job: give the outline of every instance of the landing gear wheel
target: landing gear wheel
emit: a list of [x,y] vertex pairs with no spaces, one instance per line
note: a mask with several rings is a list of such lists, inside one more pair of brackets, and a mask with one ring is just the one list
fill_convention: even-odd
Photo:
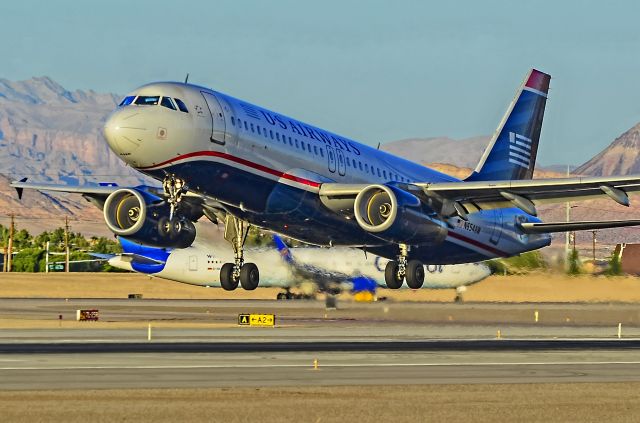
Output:
[[389,261],[385,268],[385,280],[386,284],[389,289],[399,289],[402,285],[404,279],[399,277],[399,265],[397,261]]
[[410,260],[407,265],[406,276],[407,285],[412,289],[419,289],[423,286],[425,274],[424,267],[421,261],[415,260]]
[[246,263],[241,267],[240,276],[240,282],[243,289],[248,290],[254,290],[258,287],[259,281],[259,271],[257,266],[253,263]]
[[276,300],[286,300],[287,298],[286,293],[282,292],[280,292],[281,293],[278,293],[276,298],[278,299]]
[[236,289],[238,285],[238,280],[233,277],[234,269],[234,264],[230,263],[225,263],[222,267],[220,273],[220,282],[223,289],[227,291],[232,291]]

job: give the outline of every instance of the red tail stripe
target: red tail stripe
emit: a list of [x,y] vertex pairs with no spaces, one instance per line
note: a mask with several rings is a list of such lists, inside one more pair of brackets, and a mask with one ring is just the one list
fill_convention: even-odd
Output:
[[453,231],[449,231],[448,236],[455,238],[483,249],[492,253],[498,256],[505,257],[509,255],[509,254],[497,249],[470,238],[468,238]]

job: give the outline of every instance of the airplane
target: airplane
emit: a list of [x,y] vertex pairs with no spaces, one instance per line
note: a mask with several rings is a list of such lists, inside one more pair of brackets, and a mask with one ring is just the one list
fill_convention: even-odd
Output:
[[106,226],[117,235],[149,246],[186,248],[196,239],[194,222],[204,216],[213,222],[225,221],[225,238],[231,245],[235,257],[221,266],[220,278],[223,289],[253,289],[259,284],[260,272],[255,263],[245,261],[244,246],[250,224],[312,245],[356,247],[389,260],[385,267],[386,286],[397,290],[405,281],[410,288],[419,289],[425,280],[424,266],[477,262],[498,257],[509,257],[550,245],[550,233],[638,225],[640,220],[543,223],[537,216],[537,205],[606,197],[628,207],[630,194],[640,190],[640,176],[581,177],[532,180],[551,76],[533,68],[527,74],[471,176],[461,180],[290,117],[201,86],[178,82],[149,83],[129,93],[109,116],[102,131],[109,146],[128,166],[163,183],[161,192],[140,187],[78,186],[31,183],[24,180],[12,182],[21,197],[23,188],[78,193],[103,209]]
[[[321,248],[289,248],[279,236],[274,234],[273,238],[282,259],[291,269],[295,279],[313,281],[321,291],[331,292],[336,285],[340,286],[349,285],[353,293],[362,292],[368,292],[375,296],[377,287],[386,287],[384,275],[386,264],[389,260],[376,256],[370,257],[352,248],[336,247],[331,249]],[[425,265],[425,280],[422,288],[429,289],[456,289],[456,301],[462,301],[462,296],[468,286],[483,280],[491,274],[490,268],[485,263],[469,263],[452,265]]]
[[[248,257],[262,267],[269,269],[269,273],[261,282],[261,286],[283,288],[277,299],[313,298],[318,291],[333,295],[348,290],[354,293],[365,292],[375,295],[378,287],[384,286],[384,259],[364,254],[360,251],[348,248],[289,248],[279,236],[272,235],[277,249],[265,248],[247,250]],[[118,237],[123,250],[122,254],[89,253],[94,257],[106,261],[113,267],[182,283],[206,287],[220,287],[220,268],[228,258],[214,253],[217,249],[197,240],[190,247],[171,249],[146,246]],[[490,275],[489,266],[479,263],[442,266],[426,266],[426,280],[423,288],[434,289],[455,289],[460,300],[466,286],[476,283]],[[291,292],[291,288],[299,288],[303,293],[295,294]]]

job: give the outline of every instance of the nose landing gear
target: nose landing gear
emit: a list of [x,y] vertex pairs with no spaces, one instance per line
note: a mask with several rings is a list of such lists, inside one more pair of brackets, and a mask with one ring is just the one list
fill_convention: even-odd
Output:
[[163,189],[168,203],[170,207],[169,222],[173,221],[173,217],[182,199],[182,195],[188,191],[188,188],[184,180],[173,175],[166,175],[163,181]]
[[412,289],[420,289],[424,282],[425,273],[423,264],[418,260],[408,260],[408,246],[405,244],[400,244],[400,253],[398,256],[397,260],[388,262],[385,269],[385,280],[386,284],[389,289],[399,289],[402,285],[405,278],[408,286]]
[[226,263],[222,266],[220,274],[220,280],[222,288],[228,291],[235,290],[239,284],[246,290],[253,290],[257,288],[259,284],[259,268],[253,263],[244,263],[244,246],[250,226],[249,224],[230,215],[226,215],[224,238],[232,245],[234,252],[234,263]]

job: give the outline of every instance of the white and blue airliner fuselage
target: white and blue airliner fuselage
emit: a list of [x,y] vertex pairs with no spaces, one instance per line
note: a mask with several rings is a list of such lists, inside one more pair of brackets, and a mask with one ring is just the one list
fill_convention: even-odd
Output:
[[[187,181],[190,190],[219,201],[234,215],[253,224],[312,244],[357,246],[389,258],[397,256],[397,245],[362,229],[356,220],[328,208],[320,195],[321,185],[329,183],[360,184],[392,184],[401,187],[417,182],[454,182],[458,179],[283,115],[206,88],[182,83],[154,83],[142,87],[129,94],[105,124],[105,135],[111,147],[123,160],[143,173],[160,180],[171,174]],[[516,230],[517,222],[537,220],[516,207],[471,213],[466,220],[456,216],[442,221],[434,212],[432,218],[422,222],[422,239],[411,247],[410,256],[428,264],[443,264],[473,262],[504,256],[509,256],[549,245],[550,235],[524,235]],[[164,98],[179,101],[186,105],[183,112],[178,106],[162,107]]]

